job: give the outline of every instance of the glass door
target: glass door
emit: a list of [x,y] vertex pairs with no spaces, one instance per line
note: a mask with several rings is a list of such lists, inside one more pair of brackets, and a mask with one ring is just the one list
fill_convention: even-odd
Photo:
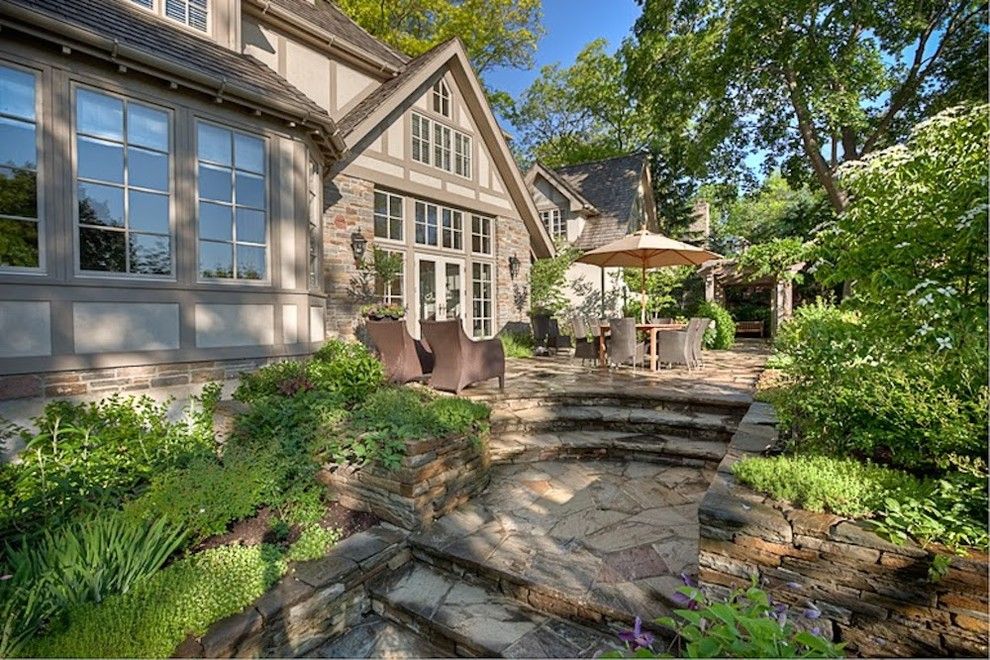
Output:
[[465,263],[461,260],[428,256],[416,256],[416,303],[415,334],[419,336],[419,322],[423,320],[444,320],[458,318],[464,319],[464,298],[465,294],[464,279]]

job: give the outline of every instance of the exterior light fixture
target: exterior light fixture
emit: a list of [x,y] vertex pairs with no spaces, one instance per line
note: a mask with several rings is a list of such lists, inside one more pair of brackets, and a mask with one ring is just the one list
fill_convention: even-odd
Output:
[[361,263],[365,255],[367,244],[367,240],[361,232],[356,231],[351,234],[351,244],[352,252],[356,262]]
[[513,280],[515,280],[519,272],[521,262],[514,253],[513,255],[509,257],[508,261],[510,277]]

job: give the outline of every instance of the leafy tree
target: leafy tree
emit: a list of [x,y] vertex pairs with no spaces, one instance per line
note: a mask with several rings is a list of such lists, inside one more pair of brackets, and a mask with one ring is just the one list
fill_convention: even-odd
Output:
[[986,2],[953,0],[911,2],[816,0],[726,0],[720,3],[691,0],[641,0],[645,8],[635,27],[635,43],[630,46],[629,86],[657,130],[674,135],[686,163],[709,174],[739,170],[745,154],[755,149],[765,150],[769,167],[782,165],[794,175],[797,162],[818,181],[835,211],[844,209],[847,201],[835,172],[841,162],[858,159],[899,139],[916,119],[961,98],[987,98]]
[[480,75],[493,66],[531,69],[538,40],[543,35],[541,0],[461,0],[457,2],[446,0],[337,0],[339,7],[369,33],[410,56],[416,56],[453,37],[458,37],[463,41],[474,68]]
[[579,256],[580,252],[572,248],[560,245],[554,257],[537,260],[530,269],[530,299],[533,312],[548,312],[552,314],[560,313],[567,308],[568,302],[565,294],[566,278],[566,272],[575,259]]

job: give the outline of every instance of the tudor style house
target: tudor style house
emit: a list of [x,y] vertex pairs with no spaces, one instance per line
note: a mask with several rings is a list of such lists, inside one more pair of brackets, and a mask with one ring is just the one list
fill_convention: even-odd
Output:
[[[526,182],[535,201],[541,222],[554,242],[571,246],[583,252],[597,248],[643,228],[659,231],[648,158],[647,154],[630,154],[611,158],[554,168],[536,163],[526,175]],[[567,293],[573,310],[589,318],[600,315],[603,285],[607,312],[620,313],[626,292],[619,268],[602,269],[593,265],[573,263],[567,271]]]
[[422,318],[460,317],[469,335],[489,336],[527,311],[526,284],[530,260],[554,250],[459,41],[449,41],[412,60],[368,35],[326,0],[0,0],[0,397],[57,396],[186,384],[228,377],[272,359],[312,353],[327,336],[352,335],[359,322],[350,290],[361,249],[367,243],[401,254],[405,266],[397,279],[380,287],[383,298],[405,304],[411,332]]

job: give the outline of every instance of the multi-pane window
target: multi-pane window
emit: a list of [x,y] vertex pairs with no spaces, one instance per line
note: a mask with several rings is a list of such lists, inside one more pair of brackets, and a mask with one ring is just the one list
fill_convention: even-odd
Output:
[[165,15],[170,18],[195,29],[205,32],[208,28],[208,4],[209,0],[163,0]]
[[486,216],[472,215],[472,252],[480,254],[492,254],[492,239],[491,235],[492,227],[492,219]]
[[0,268],[37,268],[41,267],[40,225],[37,174],[36,76],[31,73],[17,69],[0,66],[0,238]]
[[374,199],[374,234],[376,238],[380,238],[399,241],[403,241],[403,199],[399,196],[375,190]]
[[393,304],[404,305],[404,271],[405,257],[403,252],[388,250],[383,250],[389,255],[398,255],[402,260],[403,267],[399,271],[395,278],[390,282],[383,281],[376,278],[375,287],[375,292],[383,304]]
[[308,280],[310,289],[319,291],[322,287],[320,268],[320,254],[322,247],[321,229],[322,221],[322,179],[320,167],[315,161],[309,161],[309,170],[308,201],[309,206],[308,239]]
[[112,95],[80,88],[75,95],[77,225],[79,271],[167,276],[173,273],[170,222],[171,188],[170,143],[170,117],[166,111]]
[[436,82],[433,87],[432,106],[434,111],[446,117],[451,117],[451,97],[449,88],[445,82],[441,79]]
[[473,332],[474,337],[489,337],[492,333],[493,318],[492,311],[492,264],[475,262],[472,266],[472,282]]
[[431,121],[417,114],[412,114],[411,120],[412,124],[412,160],[426,164],[430,164],[431,160]]
[[153,9],[154,4],[154,0],[130,0],[139,5],[148,9]]
[[443,208],[441,212],[441,241],[443,247],[457,250],[461,250],[463,245],[462,241],[463,229],[463,216],[462,212],[447,208]]
[[446,171],[451,171],[451,128],[438,123],[434,123],[434,152],[433,165]]
[[415,242],[419,244],[436,246],[438,243],[438,207],[435,205],[417,201],[415,204]]
[[267,211],[266,196],[267,186],[265,142],[262,138],[200,121],[197,126],[199,259],[199,270],[201,278],[225,278],[263,280],[267,278]]
[[561,211],[558,207],[553,209],[545,210],[540,212],[541,219],[547,231],[553,240],[557,240],[561,238],[566,238],[567,231],[565,222],[562,217]]
[[470,179],[472,175],[472,169],[471,139],[469,136],[456,132],[454,134],[454,172],[459,175]]

